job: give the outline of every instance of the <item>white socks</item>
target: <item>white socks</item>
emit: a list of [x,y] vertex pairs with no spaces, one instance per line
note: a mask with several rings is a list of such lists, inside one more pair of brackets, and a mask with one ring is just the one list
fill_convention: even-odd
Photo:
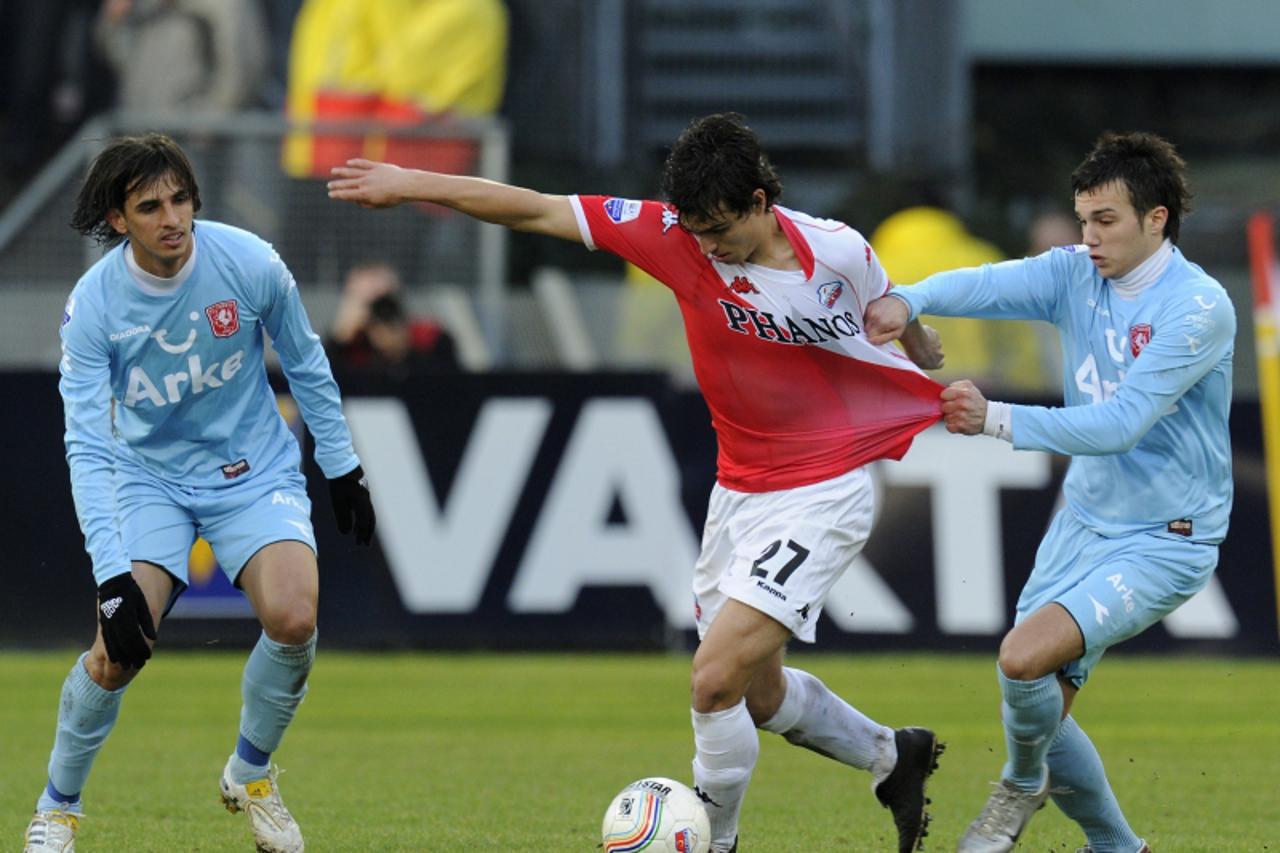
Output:
[[696,753],[692,764],[694,781],[703,798],[710,820],[712,848],[729,850],[737,835],[739,813],[759,752],[759,739],[744,700],[731,708],[706,714],[691,711]]
[[818,678],[804,671],[783,667],[786,689],[782,703],[774,716],[760,726],[764,730],[779,734],[791,743],[806,748],[850,766],[870,771],[874,778],[873,785],[878,784],[891,773],[898,760],[894,730],[874,722],[835,694]]
[[[874,722],[837,696],[816,677],[801,670],[783,667],[786,689],[782,703],[775,714],[759,728],[784,736],[786,740],[853,767],[872,772],[873,787],[889,776],[898,761],[894,730]],[[730,709],[709,713],[692,712],[696,754],[692,763],[694,781],[704,800],[710,820],[712,850],[730,850],[737,836],[739,814],[761,746],[744,699]]]

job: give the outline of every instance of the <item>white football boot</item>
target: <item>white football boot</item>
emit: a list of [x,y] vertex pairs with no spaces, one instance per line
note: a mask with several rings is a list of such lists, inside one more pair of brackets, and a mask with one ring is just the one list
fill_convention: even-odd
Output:
[[1022,790],[1004,780],[996,784],[982,812],[969,826],[957,846],[957,853],[1005,853],[1012,850],[1035,812],[1043,806],[1049,794],[1047,767],[1042,785],[1038,791],[1031,792]]
[[35,812],[27,829],[23,853],[74,853],[75,841],[80,815],[61,809],[49,809]]
[[229,772],[230,758],[220,780],[221,797],[227,810],[232,813],[243,811],[248,814],[259,853],[304,853],[304,844],[300,829],[281,799],[276,780],[280,770],[273,765],[266,777],[242,785],[232,782]]

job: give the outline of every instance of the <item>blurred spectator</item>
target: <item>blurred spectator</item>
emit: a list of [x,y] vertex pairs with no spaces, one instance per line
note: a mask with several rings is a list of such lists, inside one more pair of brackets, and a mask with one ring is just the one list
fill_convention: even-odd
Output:
[[114,91],[114,80],[90,47],[92,26],[99,0],[44,0],[40,2],[0,0],[0,78],[6,82],[0,89],[3,108],[0,118],[0,206],[6,203],[86,118],[109,105]]
[[1055,247],[1079,244],[1082,240],[1081,227],[1074,215],[1062,210],[1043,211],[1035,216],[1028,227],[1028,241],[1027,256],[1035,256]]
[[348,272],[341,301],[330,330],[326,348],[336,372],[363,371],[399,380],[418,372],[454,371],[458,369],[456,349],[452,336],[438,323],[426,317],[409,318],[401,299],[400,277],[390,265],[380,262],[358,264]]
[[126,110],[144,112],[232,112],[256,106],[267,73],[269,60],[265,21],[257,0],[104,0],[95,29],[95,42],[116,74],[119,88],[116,106]]
[[[300,258],[294,271],[301,281],[327,281],[361,257],[372,243],[411,282],[466,282],[474,269],[474,226],[438,207],[406,207],[381,220],[361,215],[359,210],[312,202],[325,196],[317,181],[329,177],[330,168],[352,158],[391,159],[408,167],[469,174],[477,169],[478,146],[471,140],[443,137],[397,137],[382,130],[444,124],[456,117],[490,117],[500,106],[506,81],[507,13],[502,0],[305,0],[293,26],[286,107],[288,117],[302,126],[287,137],[283,154],[284,171],[291,177],[317,180],[294,182],[290,189],[310,211],[308,217],[287,219],[282,243],[287,256]],[[289,251],[288,246],[311,247],[320,244],[325,253]],[[351,122],[352,130],[334,132],[333,123]],[[309,132],[312,121],[328,124],[321,132]],[[432,216],[431,228],[422,230],[422,215]]]
[[[489,116],[498,109],[506,83],[507,12],[501,0],[306,0],[296,20],[290,58],[287,109],[292,120],[347,121],[414,126],[455,116]],[[397,140],[378,133],[361,133],[292,136],[285,151],[285,166],[290,175],[328,177],[329,169],[353,157],[391,159],[407,167],[454,172],[471,169],[471,144],[455,140]]]
[[[1053,361],[1042,351],[1041,338],[1033,324],[964,318],[930,317],[929,322],[939,333],[946,356],[944,368],[932,375],[941,382],[965,378],[1010,392],[1038,392],[1051,388],[1057,374],[1048,373],[1045,366]],[[871,234],[870,243],[893,282],[908,285],[936,272],[997,262],[1005,258],[997,247],[970,234],[956,215],[937,207],[921,206],[906,208],[888,217]]]

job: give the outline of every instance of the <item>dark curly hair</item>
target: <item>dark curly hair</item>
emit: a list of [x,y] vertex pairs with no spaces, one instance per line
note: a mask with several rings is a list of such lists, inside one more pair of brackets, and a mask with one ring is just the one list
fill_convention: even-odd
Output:
[[140,136],[121,138],[110,144],[94,160],[79,192],[70,225],[82,235],[93,238],[99,245],[112,246],[124,238],[106,220],[111,210],[124,210],[126,199],[135,191],[148,188],[171,173],[179,187],[186,190],[191,197],[194,211],[200,211],[201,203],[194,171],[186,155],[174,140],[164,134],[151,133]]
[[741,215],[750,212],[755,189],[764,189],[767,209],[782,195],[782,185],[760,144],[755,132],[745,125],[745,117],[736,113],[719,113],[695,120],[684,130],[674,144],[664,164],[661,184],[662,194],[684,216],[707,221],[717,219],[724,210]]
[[1073,194],[1091,191],[1112,182],[1123,183],[1139,218],[1160,205],[1169,211],[1163,234],[1173,242],[1177,243],[1182,217],[1191,211],[1191,196],[1186,179],[1186,163],[1178,154],[1172,144],[1155,134],[1143,132],[1118,133],[1109,131],[1100,136],[1092,150],[1071,176]]

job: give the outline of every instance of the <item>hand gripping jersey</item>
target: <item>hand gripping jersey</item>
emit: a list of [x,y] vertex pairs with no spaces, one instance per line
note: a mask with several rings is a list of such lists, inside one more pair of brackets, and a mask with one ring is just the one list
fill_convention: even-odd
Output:
[[1063,489],[1070,509],[1090,530],[1107,537],[1142,531],[1169,538],[1218,543],[1225,537],[1233,495],[1229,426],[1236,317],[1225,289],[1175,249],[1163,276],[1132,299],[1123,298],[1098,272],[1082,247],[1066,247],[1031,258],[934,275],[913,286],[893,289],[916,314],[1045,320],[1058,328],[1063,349],[1065,409],[1018,405],[1012,407],[1012,433],[1015,447],[1073,455]]
[[63,319],[60,393],[63,397],[66,426],[65,441],[76,508],[98,582],[129,570],[115,517],[115,462],[120,457],[170,482],[186,488],[225,488],[281,466],[297,467],[301,458],[297,443],[280,414],[263,365],[263,329],[270,335],[293,394],[316,443],[315,458],[327,477],[339,476],[358,464],[325,354],[302,306],[293,277],[273,248],[250,233],[213,222],[197,221],[192,231],[196,245],[191,275],[171,293],[144,291],[126,266],[127,241],[106,254],[80,279],[68,300]]
[[788,489],[830,479],[879,458],[901,458],[915,435],[940,418],[940,388],[893,346],[871,346],[861,324],[867,302],[886,293],[890,282],[865,240],[849,226],[772,206],[803,270],[782,271],[751,264],[725,265],[701,253],[695,238],[679,226],[676,210],[662,203],[595,196],[570,196],[583,239],[590,249],[603,248],[628,260],[672,288],[682,313],[696,378],[709,407],[718,440],[718,481],[726,488],[749,493]]

